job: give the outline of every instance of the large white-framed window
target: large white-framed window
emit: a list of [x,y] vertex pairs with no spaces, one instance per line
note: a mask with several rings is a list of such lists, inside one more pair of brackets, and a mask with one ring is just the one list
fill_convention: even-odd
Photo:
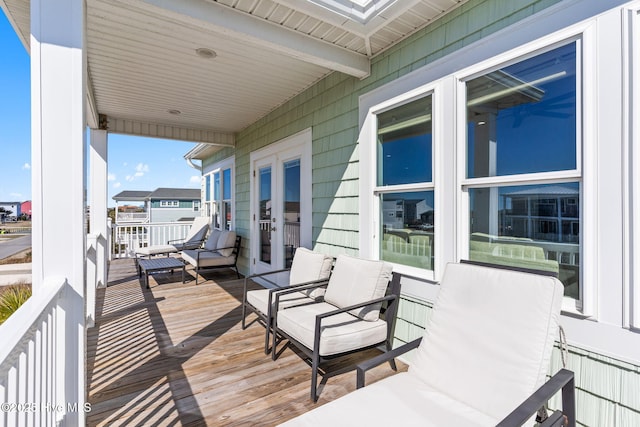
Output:
[[212,228],[220,230],[231,230],[235,229],[235,222],[234,185],[233,181],[234,173],[234,158],[232,157],[207,167],[204,171],[204,183],[205,203],[204,207],[206,215],[210,218]]
[[[392,261],[397,271],[438,281],[446,263],[466,259],[554,271],[565,285],[564,310],[587,316],[594,315],[597,277],[597,235],[593,193],[597,175],[594,164],[597,153],[594,134],[593,84],[594,31],[589,23],[582,23],[515,48],[503,51],[455,72],[446,64],[441,69],[434,67],[424,74],[432,74],[434,79],[412,89],[405,79],[398,83],[395,93],[406,87],[405,92],[382,100],[380,93],[395,92],[385,87],[369,97],[379,101],[369,105],[363,118],[360,136],[362,209],[361,234],[361,255]],[[418,264],[411,264],[402,250],[410,244],[411,222],[405,217],[416,218],[419,206],[427,206],[433,200],[431,217],[417,227],[431,227],[432,238],[430,259],[423,254]],[[413,145],[393,135],[406,127],[409,140],[411,127],[428,115],[411,113],[412,109],[424,111],[429,98],[431,129],[420,130],[431,135],[430,144]],[[420,160],[423,178],[399,180],[386,169],[393,166],[394,144],[401,154],[400,168],[409,168]],[[431,298],[433,290],[417,290],[414,295]],[[432,163],[426,168],[426,153]]]
[[458,140],[461,179],[460,192],[461,237],[459,254],[475,261],[555,272],[565,286],[565,309],[583,311],[582,235],[584,222],[583,185],[583,38],[578,36],[533,49],[496,65],[483,64],[458,76],[458,132],[465,137]]

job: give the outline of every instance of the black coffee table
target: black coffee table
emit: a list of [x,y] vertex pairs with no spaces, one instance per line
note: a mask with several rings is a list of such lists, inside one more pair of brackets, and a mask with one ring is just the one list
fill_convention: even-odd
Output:
[[159,258],[141,259],[138,260],[139,272],[140,277],[144,272],[147,286],[149,289],[149,274],[157,273],[163,271],[170,270],[173,272],[174,269],[182,268],[182,283],[184,283],[185,277],[185,264],[182,260],[172,257],[157,257]]

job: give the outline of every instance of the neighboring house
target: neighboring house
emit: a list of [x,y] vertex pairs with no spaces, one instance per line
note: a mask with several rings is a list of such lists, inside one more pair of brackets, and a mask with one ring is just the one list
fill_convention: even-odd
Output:
[[[25,325],[24,336],[56,329],[56,340],[44,349],[46,362],[59,352],[53,375],[22,360],[9,346],[1,369],[16,378],[39,378],[48,388],[66,391],[61,401],[82,403],[86,396],[83,328],[91,324],[92,282],[87,273],[86,229],[82,214],[89,181],[92,207],[105,218],[91,218],[92,235],[106,235],[107,140],[109,132],[200,142],[184,157],[203,172],[202,201],[214,228],[233,228],[243,239],[238,267],[245,274],[274,270],[286,265],[292,247],[304,246],[333,255],[344,253],[393,262],[395,270],[427,281],[404,280],[395,333],[396,345],[422,335],[446,264],[468,258],[556,271],[565,284],[562,323],[569,342],[568,367],[576,372],[577,418],[581,425],[640,426],[640,185],[640,0],[439,0],[350,2],[346,0],[213,2],[68,0],[61,2],[0,0],[0,4],[32,57],[32,121],[35,225],[33,304],[44,308]],[[567,225],[542,225],[544,233],[529,233],[525,226],[500,224],[508,209],[536,206],[539,213],[551,212],[550,194],[561,185],[572,193],[564,199]],[[56,413],[66,425],[84,425],[84,413]],[[85,148],[89,132],[92,179],[86,181]],[[552,365],[555,372],[562,362],[556,348]],[[16,347],[29,340],[19,335],[11,344]],[[163,197],[170,210],[177,198]],[[98,269],[106,265],[106,258],[97,256]],[[395,211],[393,221],[380,217]],[[28,390],[23,395],[45,395]]]
[[27,216],[28,219],[31,219],[32,211],[32,204],[30,200],[21,203],[21,207],[20,209],[22,214]]
[[14,219],[19,217],[22,213],[21,202],[0,202],[0,208],[4,208],[4,212],[0,212],[0,215],[3,221],[12,218]]
[[195,216],[200,216],[201,197],[201,191],[197,189],[173,188],[159,188],[151,192],[141,191],[123,191],[112,197],[117,203],[124,202],[143,202],[142,208],[136,208],[132,206],[126,205],[121,208],[116,204],[116,223],[151,223],[183,221],[191,221]]

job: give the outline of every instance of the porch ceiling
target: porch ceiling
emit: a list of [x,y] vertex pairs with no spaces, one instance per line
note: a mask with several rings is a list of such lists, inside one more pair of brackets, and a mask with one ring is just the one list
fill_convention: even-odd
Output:
[[[178,1],[156,0],[87,0],[87,47],[89,74],[87,101],[89,126],[98,128],[98,114],[108,116],[109,131],[199,142],[220,146],[233,145],[236,133],[333,71],[339,71],[361,78],[368,76],[370,58],[468,0],[379,0],[352,2],[345,0],[186,0]],[[28,50],[30,37],[29,0],[0,0],[0,4]],[[196,54],[199,47],[215,51],[215,57],[209,58]]]

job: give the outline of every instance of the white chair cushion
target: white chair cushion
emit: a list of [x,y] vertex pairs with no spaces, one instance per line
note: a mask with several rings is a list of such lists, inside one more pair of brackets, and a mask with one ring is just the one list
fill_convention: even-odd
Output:
[[[246,296],[247,300],[254,308],[258,309],[261,313],[266,314],[268,307],[269,289],[261,289],[257,290],[248,291]],[[282,295],[279,300],[279,308],[284,308],[307,303],[312,303],[316,301],[301,292],[295,292],[288,294]],[[272,309],[275,309],[275,293],[272,297]]]
[[218,248],[218,241],[220,236],[222,232],[221,231],[216,229],[212,229],[210,234],[205,242],[204,247],[205,249],[210,250],[214,250]]
[[406,373],[400,373],[364,387],[333,401],[316,408],[281,425],[286,427],[347,426],[401,426],[440,427],[444,426],[461,427],[481,427],[495,426],[499,420],[454,400],[450,397],[430,387],[415,377]]
[[[325,294],[325,301],[338,307],[342,308],[375,299],[384,296],[387,287],[392,275],[392,265],[383,261],[368,260],[344,255],[338,255]],[[381,303],[363,308],[351,311],[352,314],[368,321],[378,320]]]
[[[195,267],[209,267],[218,266],[233,265],[235,260],[235,256],[229,256],[227,257],[223,256],[218,252],[211,252],[195,250],[186,250],[182,252],[182,259]],[[198,265],[198,252],[200,252],[199,262]]]
[[[289,281],[290,284],[297,284],[326,279],[330,276],[333,262],[333,257],[321,253],[315,252],[303,247],[296,248],[296,250],[290,270]],[[325,294],[325,288],[314,289],[306,290],[305,293],[312,298],[316,298]]]
[[222,256],[227,257],[231,256],[233,252],[233,246],[235,245],[236,235],[235,231],[230,231],[226,230],[222,231],[218,240],[217,245],[218,248],[229,248],[227,249],[221,249],[218,251]]
[[[387,333],[387,324],[384,320],[370,321],[365,321],[348,313],[341,313],[336,315],[323,319],[321,328],[320,349],[320,355],[324,356],[341,353],[362,348],[370,345],[374,345],[385,341]],[[337,308],[330,304],[322,302],[313,304],[278,310],[277,319],[278,328],[284,331],[296,340],[308,348],[313,349],[316,315],[333,311]]]
[[207,232],[209,227],[208,218],[204,217],[196,217],[193,222],[191,227],[184,240],[184,244],[191,244],[201,242],[204,238]]
[[548,370],[552,347],[558,332],[558,324],[563,293],[563,285],[555,278],[465,264],[448,264],[442,280],[440,290],[425,331],[422,343],[418,349],[409,370],[410,374],[464,404],[483,412],[496,419],[501,419],[508,414],[543,383]]
[[154,255],[165,254],[179,251],[174,245],[166,244],[164,245],[154,245],[137,249],[136,252],[138,254],[148,256]]

